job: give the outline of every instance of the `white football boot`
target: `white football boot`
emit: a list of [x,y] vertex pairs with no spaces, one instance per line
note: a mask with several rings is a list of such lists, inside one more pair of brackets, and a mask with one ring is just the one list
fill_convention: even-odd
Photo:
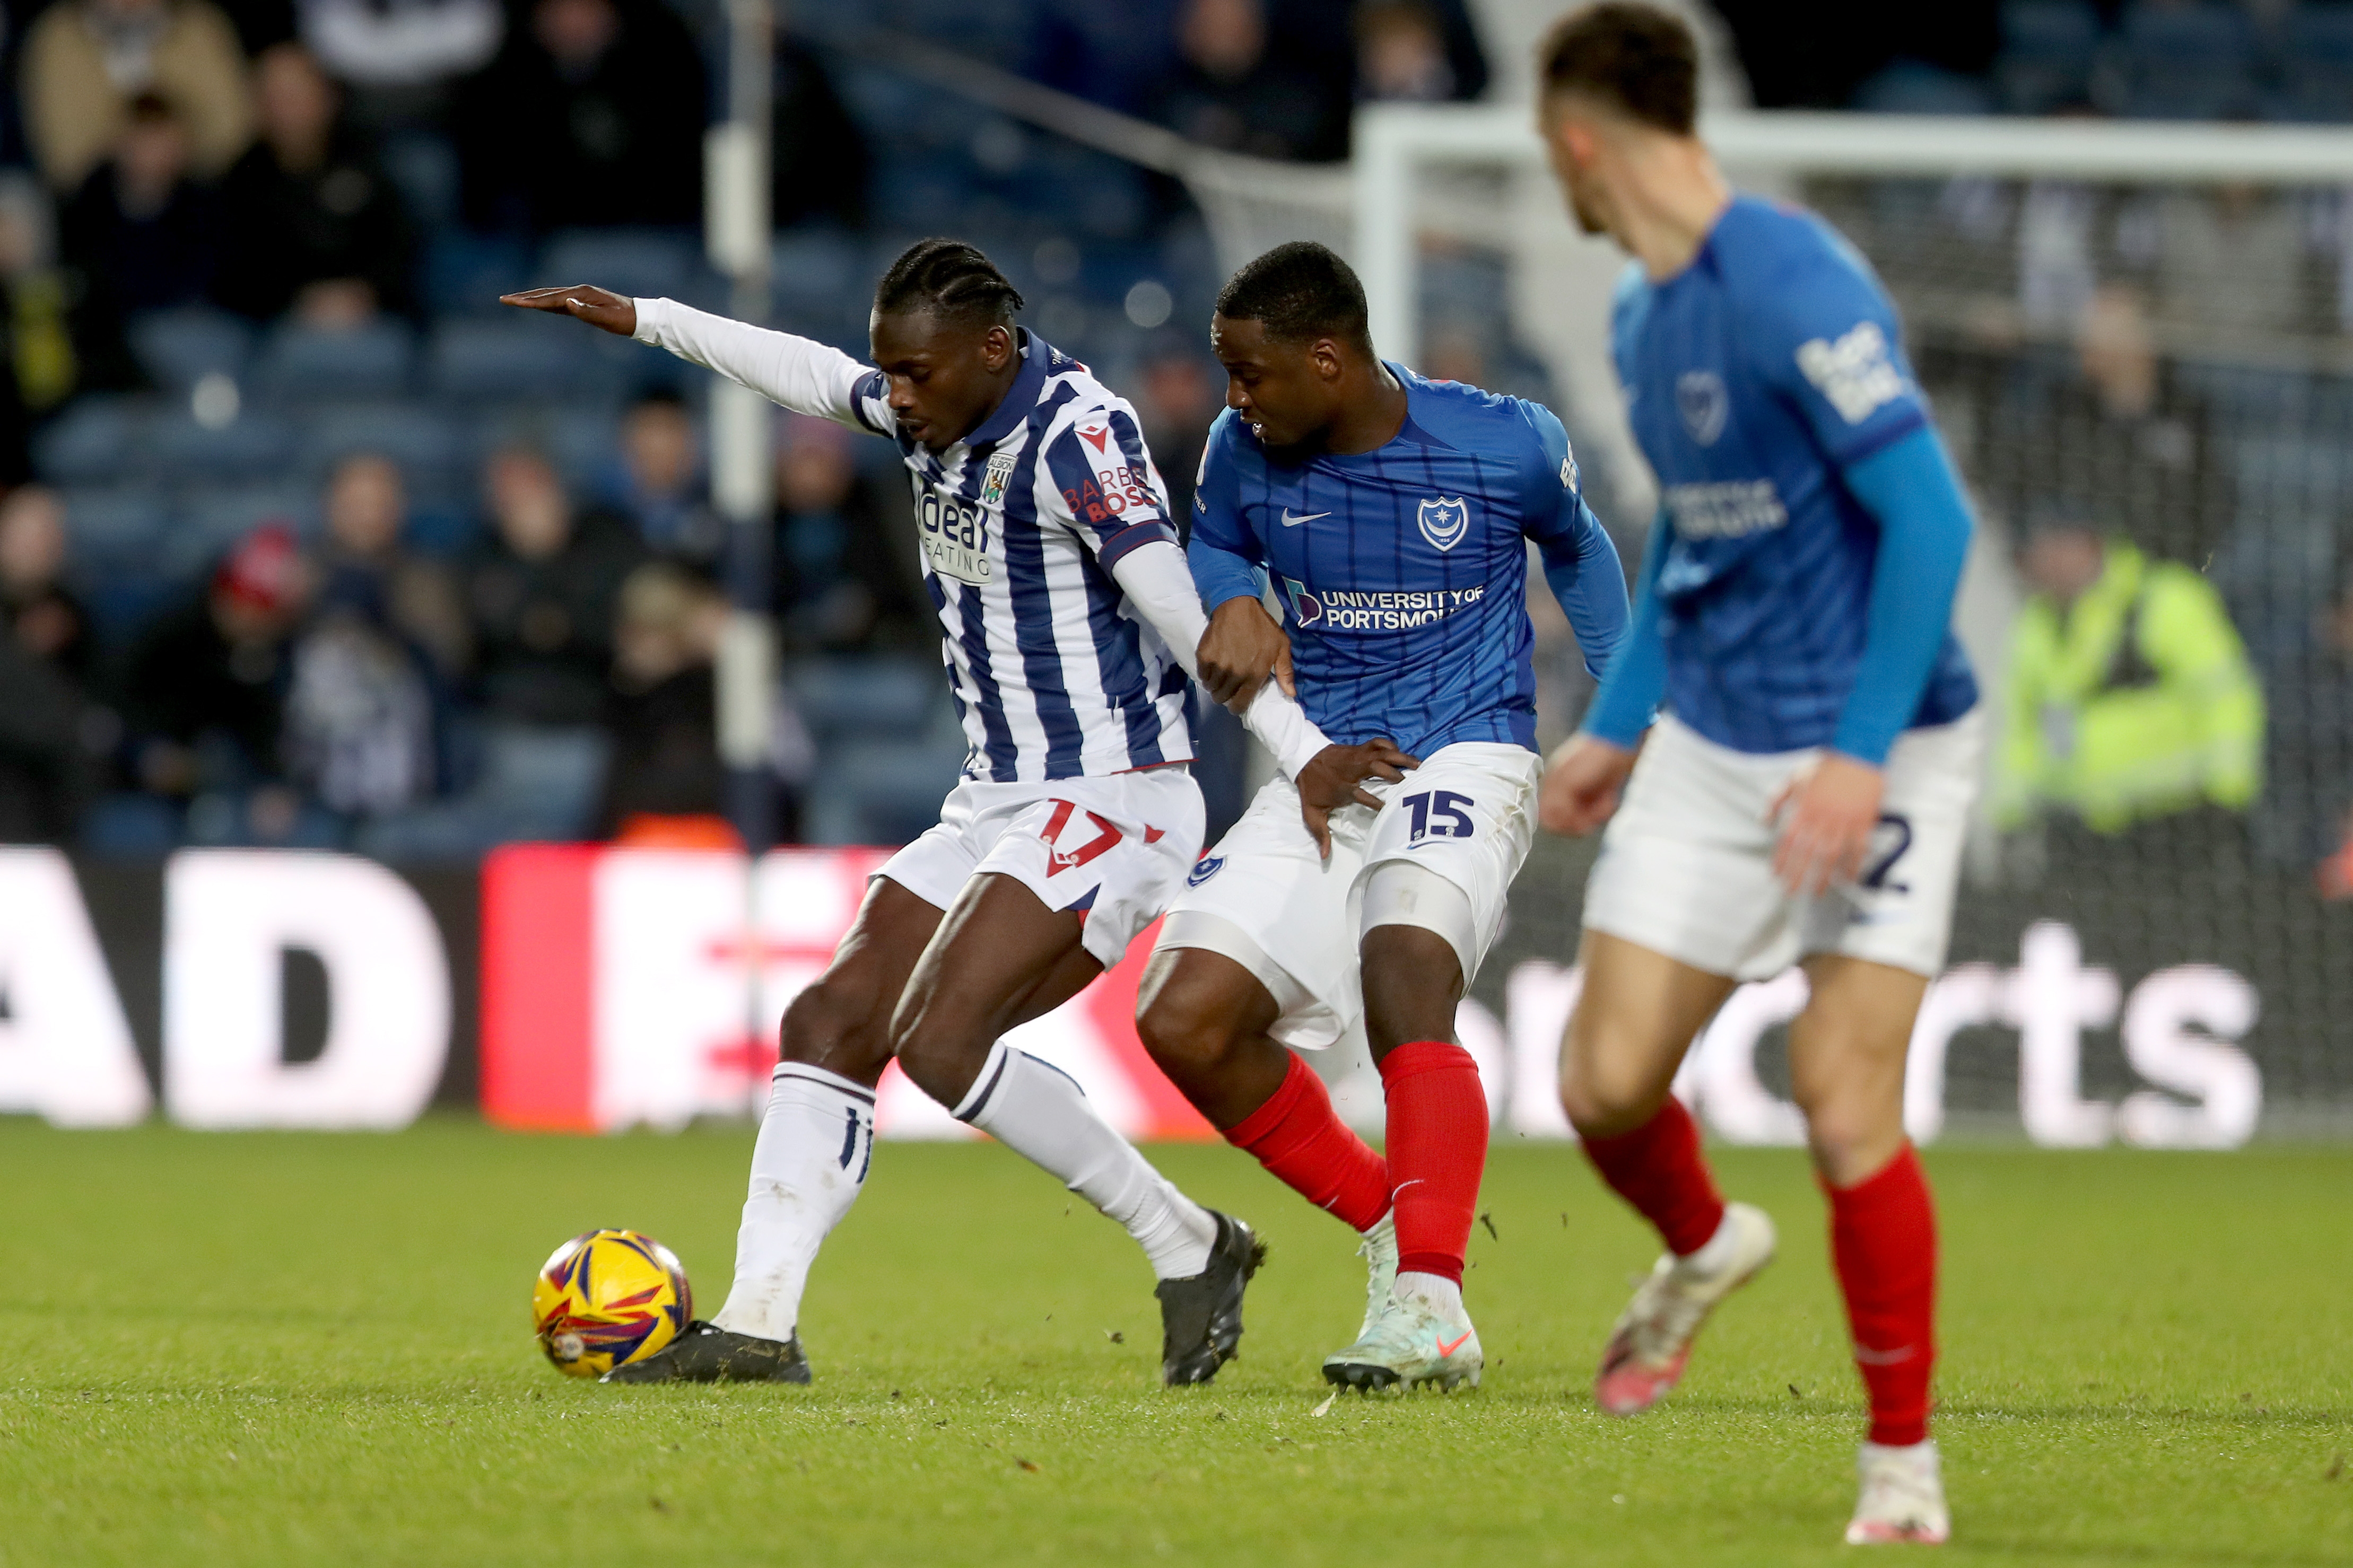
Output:
[[1374,1305],[1357,1342],[1324,1360],[1323,1372],[1329,1384],[1366,1392],[1402,1392],[1433,1382],[1448,1392],[1461,1385],[1478,1386],[1483,1367],[1483,1352],[1475,1330],[1465,1316],[1460,1320],[1435,1310],[1422,1297],[1401,1299],[1392,1288],[1386,1300]]
[[1776,1228],[1765,1212],[1743,1202],[1726,1204],[1723,1229],[1699,1252],[1681,1259],[1671,1253],[1662,1256],[1614,1326],[1594,1384],[1596,1401],[1610,1415],[1631,1415],[1645,1411],[1669,1394],[1683,1375],[1696,1332],[1718,1303],[1772,1261],[1777,1245]]
[[1843,1539],[1850,1544],[1908,1542],[1940,1545],[1950,1538],[1950,1520],[1943,1491],[1938,1451],[1933,1439],[1906,1447],[1887,1447],[1865,1442],[1859,1453],[1860,1499]]

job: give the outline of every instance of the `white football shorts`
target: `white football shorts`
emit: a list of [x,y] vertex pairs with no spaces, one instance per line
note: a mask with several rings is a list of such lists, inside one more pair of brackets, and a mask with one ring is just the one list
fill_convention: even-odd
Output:
[[1588,880],[1582,923],[1713,973],[1746,980],[1767,979],[1810,954],[1836,952],[1934,977],[1945,964],[1969,808],[1978,784],[1985,722],[1982,705],[1949,724],[1908,731],[1888,754],[1881,820],[1860,877],[1819,896],[1794,896],[1775,878],[1771,862],[1778,834],[1766,814],[1791,776],[1819,755],[1815,751],[1747,754],[1710,741],[1671,716],[1661,717],[1642,751]]
[[951,907],[967,881],[977,873],[999,873],[1018,879],[1052,910],[1082,911],[1082,942],[1107,970],[1117,963],[1134,937],[1160,915],[1197,859],[1206,826],[1200,790],[1182,764],[1113,775],[1029,783],[961,782],[944,801],[940,823],[896,853],[878,872],[944,910]]
[[[1219,952],[1240,964],[1265,985],[1281,1010],[1271,1037],[1287,1047],[1318,1049],[1337,1043],[1362,1016],[1359,947],[1367,924],[1410,923],[1436,931],[1457,947],[1467,988],[1502,927],[1508,890],[1531,847],[1539,758],[1523,747],[1469,742],[1441,748],[1399,783],[1366,785],[1384,803],[1378,813],[1359,804],[1331,816],[1332,856],[1323,860],[1301,817],[1297,788],[1280,776],[1262,787],[1241,819],[1196,866],[1171,906],[1155,951],[1193,947]],[[1462,919],[1419,919],[1399,909],[1366,908],[1366,890],[1380,867],[1418,866],[1461,890]]]

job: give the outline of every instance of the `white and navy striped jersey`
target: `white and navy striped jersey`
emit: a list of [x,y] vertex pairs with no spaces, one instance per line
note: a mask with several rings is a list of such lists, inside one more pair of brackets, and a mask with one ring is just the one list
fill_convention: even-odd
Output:
[[1146,542],[1177,540],[1163,482],[1145,446],[1134,410],[1080,363],[1023,330],[1018,375],[999,406],[966,438],[937,455],[898,434],[883,374],[819,343],[702,313],[667,300],[638,300],[638,336],[736,380],[788,408],[832,419],[897,441],[913,487],[926,585],[944,628],[944,659],[969,747],[965,776],[996,783],[1106,775],[1193,756],[1184,710],[1188,677],[1159,633],[1134,611],[1111,572],[1121,556]]

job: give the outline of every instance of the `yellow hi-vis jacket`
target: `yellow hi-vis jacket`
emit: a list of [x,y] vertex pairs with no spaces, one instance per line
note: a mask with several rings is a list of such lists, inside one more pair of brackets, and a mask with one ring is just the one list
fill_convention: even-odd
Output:
[[2220,597],[2200,575],[2179,563],[2149,561],[2128,542],[2112,540],[2105,544],[2104,574],[2064,610],[2045,595],[2029,598],[2012,630],[2003,741],[1992,810],[1997,826],[2016,826],[2046,805],[2068,808],[2102,833],[2208,801],[2235,810],[2248,806],[2260,786],[2264,708],[2258,682]]

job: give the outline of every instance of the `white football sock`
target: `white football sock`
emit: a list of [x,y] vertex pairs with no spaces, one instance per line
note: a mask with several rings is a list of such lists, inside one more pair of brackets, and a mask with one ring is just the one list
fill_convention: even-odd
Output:
[[1216,1237],[1216,1220],[1158,1173],[1130,1143],[1098,1116],[1074,1079],[1052,1066],[999,1042],[993,1047],[971,1089],[954,1111],[958,1119],[981,1129],[1056,1176],[1126,1229],[1144,1249],[1158,1279],[1187,1278],[1205,1271]]
[[823,1241],[856,1201],[871,1162],[875,1094],[856,1082],[807,1064],[787,1062],[776,1068],[769,1102],[755,1143],[739,1237],[733,1289],[712,1322],[730,1331],[780,1342],[793,1337],[809,1269]]
[[1717,1228],[1699,1249],[1677,1259],[1677,1267],[1689,1273],[1704,1277],[1717,1273],[1731,1261],[1738,1247],[1738,1232],[1728,1205]]
[[1440,1276],[1403,1270],[1396,1278],[1393,1293],[1401,1303],[1417,1306],[1451,1323],[1464,1323],[1468,1321],[1459,1283]]

